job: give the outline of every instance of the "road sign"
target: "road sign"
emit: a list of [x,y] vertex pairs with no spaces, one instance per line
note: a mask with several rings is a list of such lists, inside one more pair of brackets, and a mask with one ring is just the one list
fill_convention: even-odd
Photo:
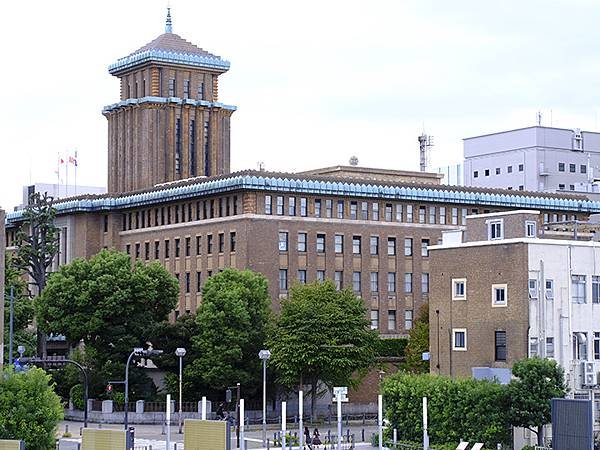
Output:
[[334,387],[333,390],[333,402],[337,402],[339,396],[341,402],[348,402],[348,398],[347,396],[348,392],[348,388],[346,387]]

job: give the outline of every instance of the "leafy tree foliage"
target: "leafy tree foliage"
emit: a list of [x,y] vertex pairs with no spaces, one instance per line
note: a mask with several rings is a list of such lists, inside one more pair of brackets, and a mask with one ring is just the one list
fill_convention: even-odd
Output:
[[[79,259],[62,267],[50,277],[45,290],[34,302],[39,327],[44,331],[63,334],[73,345],[83,341],[85,345],[85,360],[94,370],[96,382],[92,383],[91,394],[95,394],[108,379],[123,378],[125,361],[131,350],[153,340],[152,329],[156,323],[165,320],[176,304],[179,289],[177,281],[158,263],[145,265],[140,262],[131,263],[130,256],[121,252],[104,250],[88,260]],[[144,376],[134,370],[131,374],[133,384],[131,393],[132,398],[149,396],[150,392],[143,389],[143,384],[135,384],[143,381]]]
[[186,365],[184,379],[189,380],[197,380],[196,389],[200,389],[204,386],[209,388],[213,396],[238,382],[241,384],[245,397],[252,397],[258,390],[261,385],[261,368],[258,353],[264,347],[271,319],[270,300],[267,287],[267,281],[263,275],[245,270],[226,269],[207,280],[203,288],[203,299],[196,318],[199,329],[197,335],[192,337],[192,351],[199,356]]
[[288,388],[311,384],[311,411],[314,418],[319,381],[330,387],[337,385],[355,385],[359,380],[352,375],[362,375],[374,362],[379,339],[376,331],[370,329],[363,301],[355,296],[351,290],[337,291],[333,281],[305,285],[294,285],[290,292],[290,298],[281,302],[281,312],[269,341],[269,347],[273,354],[269,364],[274,368],[279,382]]
[[[510,405],[510,423],[515,426],[528,428],[537,433],[539,446],[543,445],[543,426],[551,421],[551,398],[563,398],[567,392],[564,377],[564,371],[555,360],[532,358],[519,361],[513,365],[512,373],[514,378],[508,386],[511,400]],[[537,427],[537,431],[531,428]]]
[[[42,292],[46,286],[48,271],[59,249],[59,231],[54,223],[56,211],[53,205],[53,198],[46,194],[35,193],[30,196],[29,202],[23,213],[23,223],[16,237],[16,243],[17,249],[14,256],[13,266],[30,276],[37,289],[38,294]],[[46,354],[46,336],[38,331],[37,338],[37,352],[40,357]]]
[[468,441],[485,443],[487,448],[495,447],[496,443],[508,443],[510,439],[510,425],[508,415],[509,398],[506,387],[493,382],[470,379],[452,379],[447,377],[426,375],[414,375],[399,372],[384,379],[383,384],[384,403],[386,407],[385,415],[391,424],[390,428],[398,429],[398,439],[419,442],[422,438],[422,397],[428,397],[429,436],[432,444],[458,444],[461,438]]
[[409,332],[409,340],[406,349],[406,360],[403,368],[407,371],[413,373],[429,373],[429,361],[422,361],[422,353],[429,351],[429,322],[428,305],[426,304],[420,308],[419,316],[413,325],[413,327]]
[[32,368],[25,372],[16,374],[8,369],[0,379],[0,439],[16,439],[25,441],[27,449],[36,450],[50,450],[55,448],[55,435],[59,421],[63,419],[63,408],[59,398],[55,393],[50,383],[50,378],[42,369]]

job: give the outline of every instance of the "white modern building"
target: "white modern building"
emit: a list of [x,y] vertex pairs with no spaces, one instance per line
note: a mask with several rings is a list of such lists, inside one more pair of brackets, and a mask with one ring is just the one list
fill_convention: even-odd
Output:
[[107,191],[106,187],[94,186],[68,185],[63,184],[39,183],[25,186],[23,188],[22,206],[21,204],[18,209],[22,209],[28,202],[29,197],[36,192],[43,194],[46,193],[55,199],[79,196],[88,194],[97,195],[105,194]]
[[599,193],[600,189],[594,184],[595,176],[600,176],[600,133],[584,131],[577,129],[566,129],[536,126],[518,129],[479,136],[464,139],[464,182],[466,186],[547,192],[568,191],[579,193]]

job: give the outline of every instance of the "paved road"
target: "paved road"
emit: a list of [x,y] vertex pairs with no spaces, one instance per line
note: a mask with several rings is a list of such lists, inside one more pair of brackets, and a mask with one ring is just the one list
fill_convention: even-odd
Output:
[[[166,450],[165,441],[167,437],[163,434],[163,427],[159,425],[132,425],[135,427],[136,447],[142,449],[151,445],[153,450]],[[64,421],[59,426],[59,431],[61,435],[67,430],[72,434],[72,438],[61,438],[60,450],[77,450],[77,444],[80,440],[80,430],[83,426],[82,422]],[[354,434],[356,442],[361,441],[363,430],[366,441],[370,443],[371,435],[378,430],[373,424],[364,425],[360,422],[352,423],[348,425],[343,424],[343,434],[350,430],[350,434]],[[252,440],[247,443],[247,448],[257,450],[263,447],[259,441],[262,437],[262,432],[259,426],[251,426],[246,428],[245,437]],[[183,434],[178,434],[178,426],[171,426],[171,450],[174,448],[174,444],[178,443],[178,450],[182,449]],[[337,432],[336,424],[332,422],[331,426],[321,424],[317,425],[323,439],[330,432],[333,437]],[[123,429],[123,424],[102,424],[102,429]],[[267,435],[272,441],[274,433],[279,430],[272,425],[268,426]],[[292,433],[298,432],[298,424],[287,424],[288,431]],[[99,424],[89,424],[90,428],[99,428]],[[235,447],[235,434],[232,438],[232,446]],[[310,426],[311,432],[315,426]]]

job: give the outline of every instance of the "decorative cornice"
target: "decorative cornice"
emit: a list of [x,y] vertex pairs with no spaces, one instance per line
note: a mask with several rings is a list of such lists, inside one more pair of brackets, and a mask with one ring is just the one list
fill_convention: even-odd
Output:
[[[191,199],[201,196],[244,190],[321,195],[344,196],[354,198],[378,198],[382,199],[436,203],[489,206],[556,211],[592,213],[600,213],[600,202],[581,198],[544,197],[539,195],[511,194],[507,191],[485,192],[474,190],[453,190],[451,186],[406,186],[378,184],[369,184],[339,180],[327,180],[295,177],[293,173],[286,176],[271,175],[253,171],[248,171],[215,178],[201,178],[197,180],[177,182],[157,187],[147,191],[115,196],[102,196],[60,201],[55,205],[58,214],[89,212],[102,212],[134,208],[172,201]],[[6,224],[18,222],[22,219],[22,211],[7,213]]]
[[222,72],[229,70],[230,66],[229,62],[218,57],[171,52],[157,49],[149,49],[120,59],[108,67],[109,73],[113,75],[135,66],[153,62],[189,66],[219,71]]
[[178,105],[201,106],[209,108],[222,109],[233,111],[237,110],[237,107],[232,105],[228,105],[218,102],[212,102],[204,100],[184,99],[176,97],[167,97],[148,96],[140,98],[130,98],[111,105],[105,106],[102,111],[103,114],[107,114],[119,109],[130,106],[149,104],[174,104]]

